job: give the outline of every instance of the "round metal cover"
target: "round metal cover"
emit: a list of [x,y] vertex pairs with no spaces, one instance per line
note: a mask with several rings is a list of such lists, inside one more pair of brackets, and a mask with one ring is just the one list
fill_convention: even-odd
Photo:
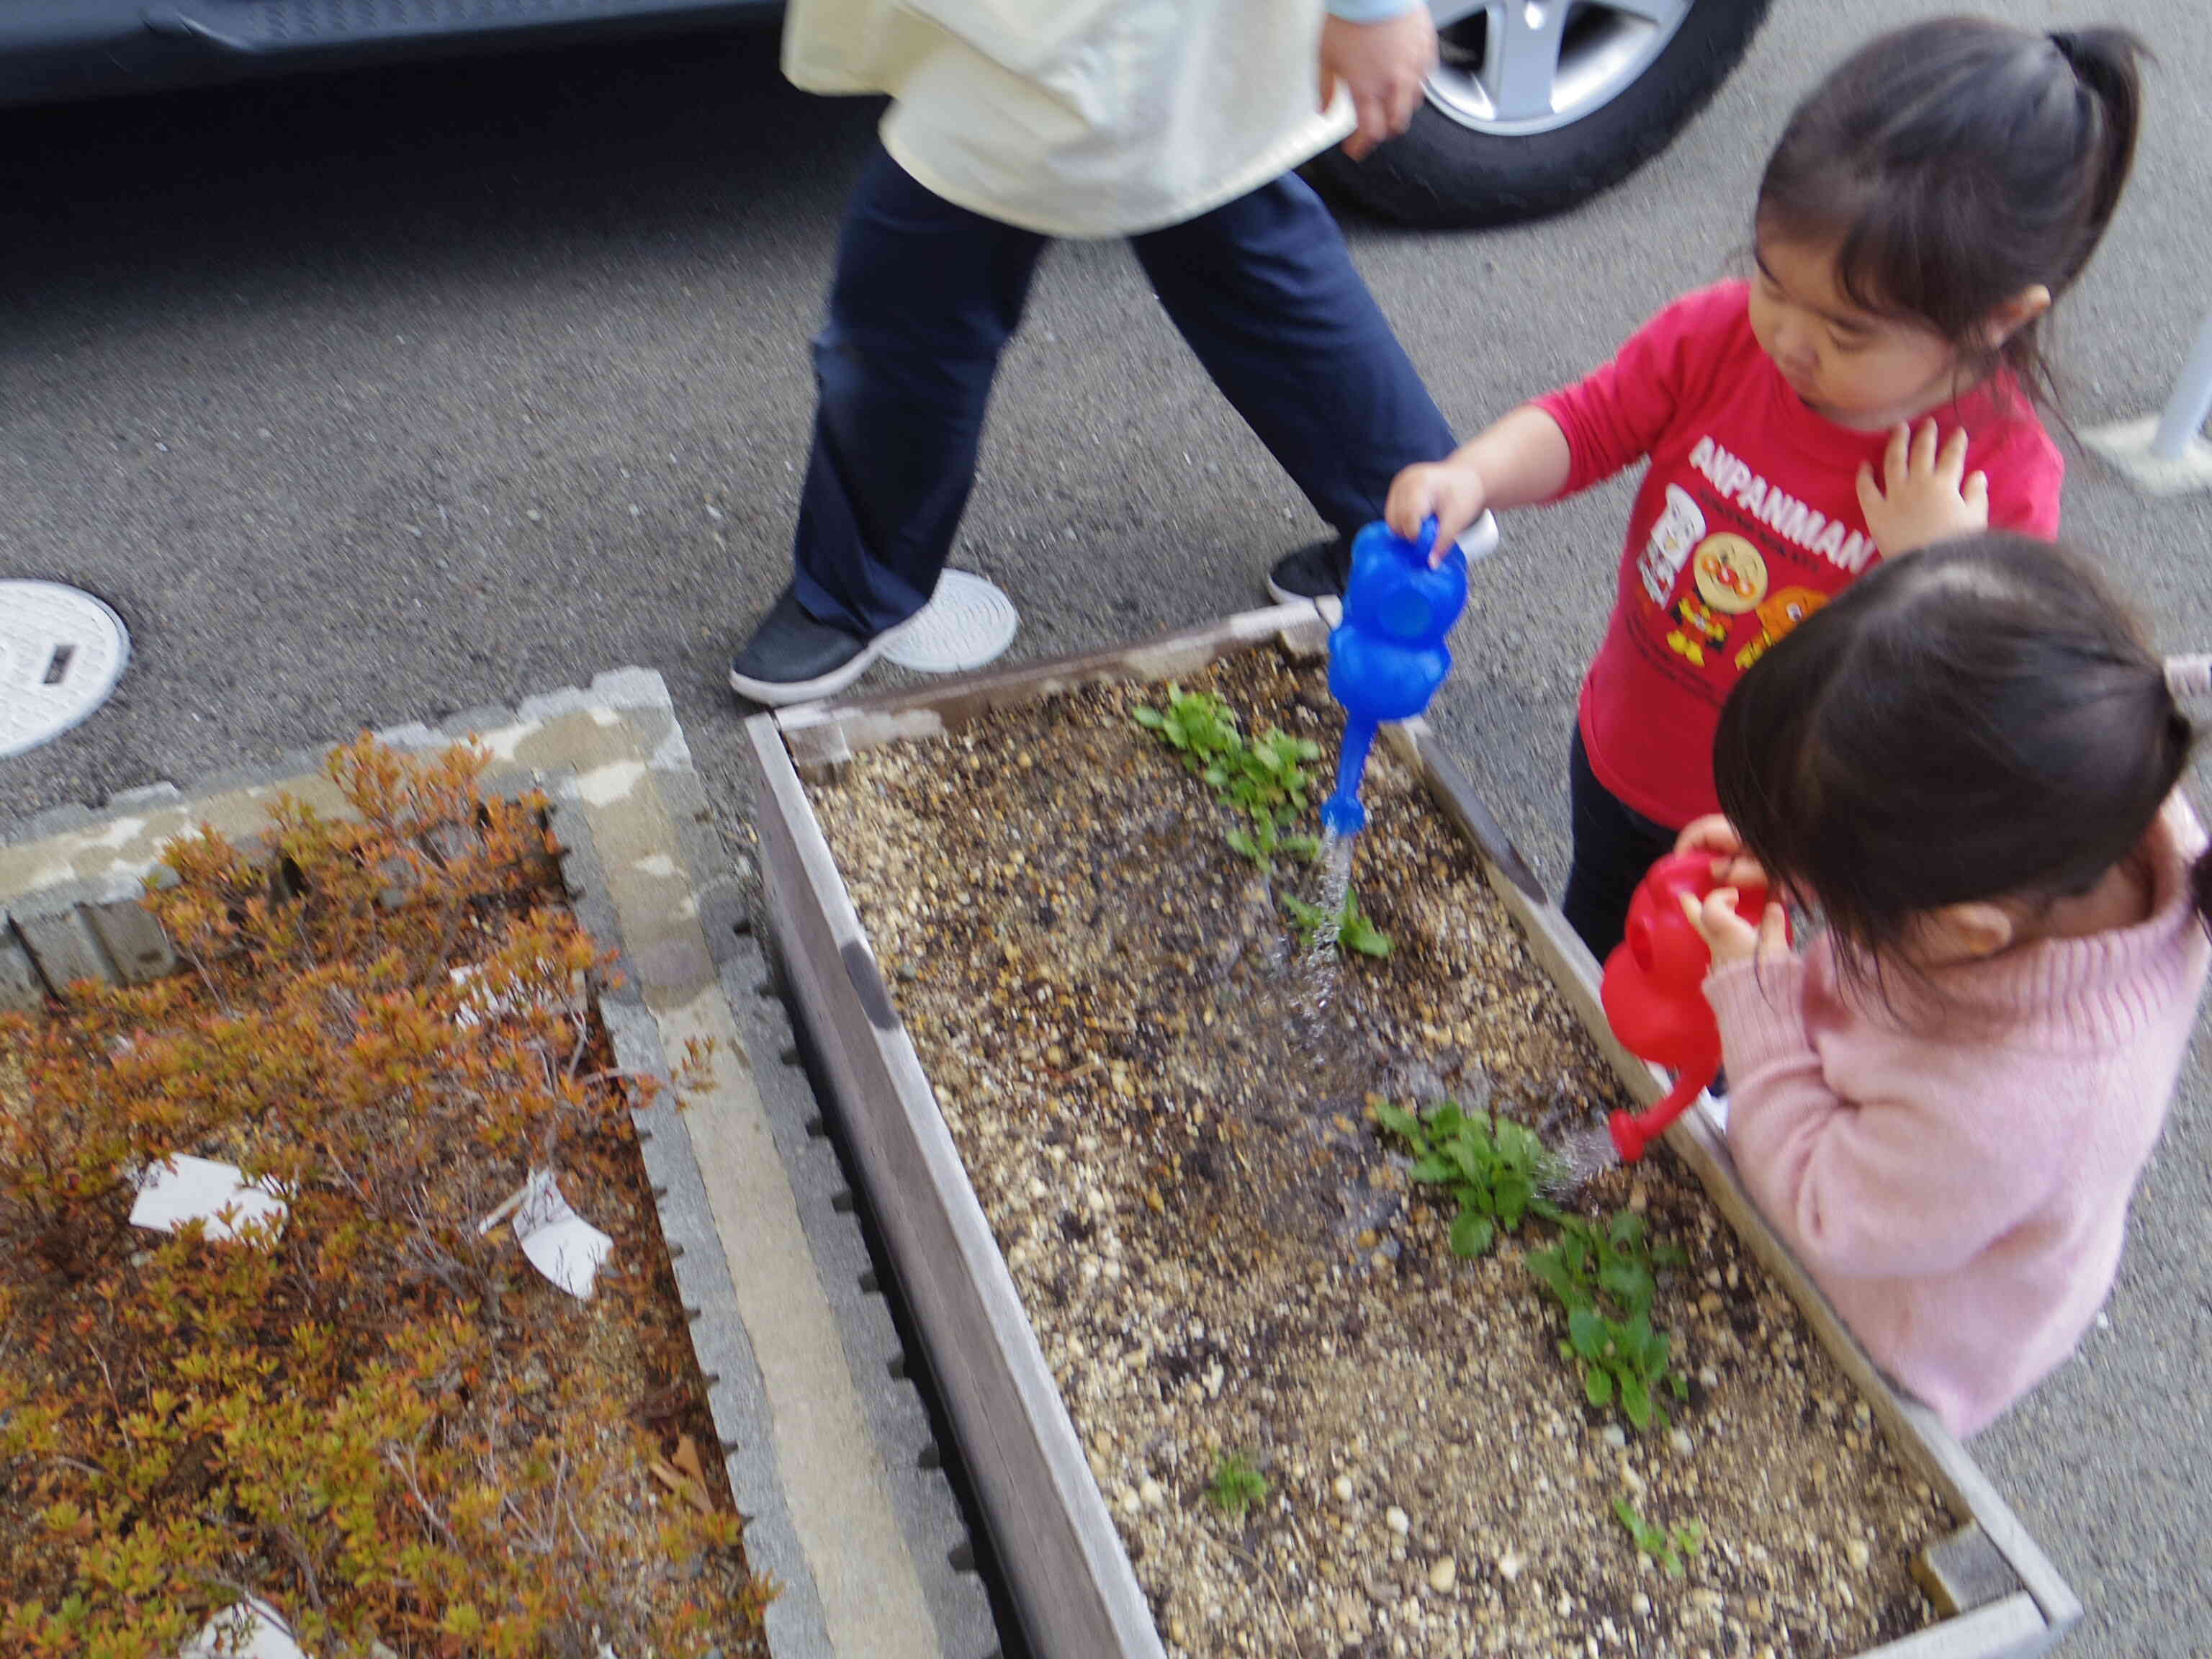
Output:
[[1017,611],[1008,596],[987,580],[966,571],[945,569],[927,605],[886,636],[882,650],[885,659],[909,669],[929,673],[951,673],[977,668],[999,657],[1010,645],[1019,628]]
[[0,580],[0,757],[17,754],[44,743],[84,720],[111,696],[123,672],[129,653],[129,635],[120,617],[106,603],[81,590],[44,580]]

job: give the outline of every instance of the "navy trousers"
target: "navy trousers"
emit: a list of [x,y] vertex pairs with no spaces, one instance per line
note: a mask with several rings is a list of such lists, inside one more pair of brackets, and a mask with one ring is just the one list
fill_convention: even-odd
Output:
[[1570,772],[1572,847],[1571,869],[1560,907],[1565,918],[1601,964],[1622,939],[1635,891],[1656,860],[1673,851],[1677,832],[1629,807],[1605,787],[1590,766],[1577,724],[1571,747]]
[[[970,491],[991,386],[1001,351],[1018,325],[1045,238],[955,206],[923,188],[878,148],[848,205],[825,325],[813,343],[819,401],[794,547],[797,599],[815,619],[870,636],[913,615],[933,592]],[[1441,458],[1455,447],[1453,435],[1353,266],[1334,218],[1304,183],[1289,175],[1194,220],[1133,238],[1133,248],[1171,319],[1215,382],[1330,526],[1348,533],[1380,515],[1390,480],[1405,465]]]

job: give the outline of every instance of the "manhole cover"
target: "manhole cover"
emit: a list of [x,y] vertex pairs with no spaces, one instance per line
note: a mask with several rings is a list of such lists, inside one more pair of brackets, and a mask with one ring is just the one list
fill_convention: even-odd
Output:
[[884,659],[909,669],[931,673],[959,672],[981,666],[1000,655],[1011,643],[1018,628],[1018,612],[1009,597],[985,579],[963,570],[944,570],[928,605],[895,630],[884,644]]
[[102,600],[76,588],[38,580],[0,580],[0,757],[12,756],[39,745],[82,720],[108,698],[120,678],[130,652],[128,633],[118,614]]

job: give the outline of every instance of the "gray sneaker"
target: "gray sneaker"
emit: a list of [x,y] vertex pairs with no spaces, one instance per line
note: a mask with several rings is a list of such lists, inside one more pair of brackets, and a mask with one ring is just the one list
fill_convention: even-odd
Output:
[[1267,589],[1271,598],[1279,604],[1303,600],[1313,603],[1333,627],[1340,615],[1342,596],[1350,574],[1350,538],[1339,537],[1297,550],[1278,560],[1268,573]]
[[881,654],[884,634],[865,638],[813,618],[800,605],[793,586],[787,586],[732,660],[729,678],[733,690],[755,702],[776,708],[832,696],[858,680]]

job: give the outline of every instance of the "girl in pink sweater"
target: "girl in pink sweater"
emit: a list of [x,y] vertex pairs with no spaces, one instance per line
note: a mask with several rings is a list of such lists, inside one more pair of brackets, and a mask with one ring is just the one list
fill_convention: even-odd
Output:
[[1735,915],[1729,887],[1691,911],[1714,955],[1705,992],[1718,1017],[1730,1090],[1728,1139],[1745,1184],[1879,1364],[1962,1437],[1979,1430],[2067,1357],[2091,1323],[2117,1273],[2130,1197],[2161,1128],[2207,975],[2212,870],[2203,831],[2175,791],[2195,736],[2167,674],[2128,613],[2085,567],[2046,544],[1994,532],[1883,564],[1805,622],[1742,679],[1721,715],[1714,763],[1722,815],[1690,824],[1680,847],[1713,851],[1724,881],[1760,871],[1826,924],[1801,958],[1789,946],[1778,904],[1755,931]]

